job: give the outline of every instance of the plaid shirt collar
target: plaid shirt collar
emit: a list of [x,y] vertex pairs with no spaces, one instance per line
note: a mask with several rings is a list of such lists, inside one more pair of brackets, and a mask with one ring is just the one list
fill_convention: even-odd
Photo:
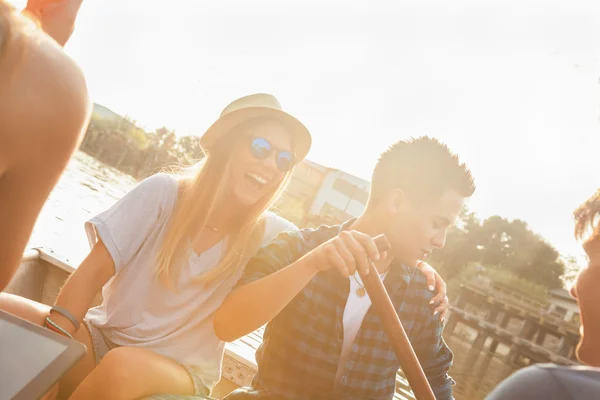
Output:
[[[417,267],[410,267],[398,261],[394,260],[391,264],[385,279],[383,283],[389,296],[393,300],[402,297],[407,287],[417,270]],[[345,287],[346,288],[344,297],[347,298],[349,291],[349,280],[343,277],[336,269],[331,269],[326,272],[332,276],[332,280],[339,281],[341,287]],[[358,218],[353,218],[338,226],[338,234],[345,230],[349,230]]]

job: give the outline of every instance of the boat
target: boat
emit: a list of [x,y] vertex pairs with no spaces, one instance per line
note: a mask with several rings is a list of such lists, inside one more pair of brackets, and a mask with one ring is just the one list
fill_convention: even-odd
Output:
[[[48,305],[53,305],[61,287],[62,287],[69,276],[76,268],[65,258],[57,254],[52,249],[36,248],[25,252],[21,264],[11,282],[6,289],[6,292],[21,296]],[[257,365],[255,359],[255,352],[262,341],[263,327],[231,343],[226,343],[221,379],[212,392],[211,397],[221,399],[236,388],[250,385],[252,379],[257,370]],[[395,400],[411,400],[415,399],[407,380],[400,371],[397,376]],[[97,293],[92,306],[100,305],[102,301],[101,293]]]

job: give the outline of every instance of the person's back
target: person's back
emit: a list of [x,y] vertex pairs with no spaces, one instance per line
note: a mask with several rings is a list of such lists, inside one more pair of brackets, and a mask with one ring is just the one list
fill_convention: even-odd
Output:
[[522,400],[533,399],[556,400],[578,400],[600,398],[600,368],[580,366],[576,367],[568,367],[551,364],[538,364],[523,369],[512,375],[510,379],[501,383],[487,399],[488,400],[518,399]]
[[590,234],[584,241],[583,247],[588,257],[588,265],[581,269],[571,290],[571,294],[578,302],[582,323],[580,340],[576,348],[577,359],[587,366],[567,367],[548,364],[531,366],[517,372],[503,382],[488,396],[486,400],[533,399],[564,400],[584,400],[600,398],[600,292],[597,288],[600,281],[600,189],[574,212],[576,224],[575,235],[579,240]]
[[91,110],[85,80],[81,71],[53,39],[41,31],[30,21],[16,12],[10,5],[0,0],[0,227],[0,292],[4,289],[18,266],[39,212],[77,145],[87,124]]

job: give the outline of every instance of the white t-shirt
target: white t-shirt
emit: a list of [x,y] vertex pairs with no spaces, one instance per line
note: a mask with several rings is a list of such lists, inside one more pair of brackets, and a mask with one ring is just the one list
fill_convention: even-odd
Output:
[[[156,280],[153,274],[156,263],[156,257],[178,194],[177,183],[173,177],[165,174],[157,174],[146,179],[108,210],[86,223],[86,230],[91,247],[101,238],[115,263],[116,273],[103,288],[103,304],[89,310],[86,317],[92,324],[100,328],[107,339],[120,346],[131,346],[147,348],[197,370],[206,388],[211,388],[220,380],[224,343],[217,338],[213,328],[213,315],[240,277],[241,273],[207,288],[193,282],[192,278],[215,267],[220,259],[223,251],[223,240],[199,255],[191,251],[189,261],[181,271],[180,278],[175,292]],[[270,212],[266,217],[266,227],[263,245],[267,244],[281,232],[297,229],[293,224]]]
[[[342,373],[350,355],[352,347],[364,318],[372,303],[369,296],[366,292],[362,297],[358,296],[357,292],[360,288],[364,288],[362,281],[358,273],[355,273],[355,275],[350,277],[350,290],[344,311],[343,318],[343,345],[336,375],[336,382],[339,382]],[[382,280],[386,278],[387,271],[381,275]]]

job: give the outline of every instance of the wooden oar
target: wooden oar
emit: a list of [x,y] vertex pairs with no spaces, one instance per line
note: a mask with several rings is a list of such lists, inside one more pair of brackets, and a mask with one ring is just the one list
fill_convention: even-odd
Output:
[[[401,367],[415,395],[417,400],[435,400],[435,397],[398,316],[380,277],[378,273],[373,271],[364,277],[361,273],[361,279],[376,311],[383,324],[384,330],[400,362]],[[388,251],[391,247],[385,235],[380,235],[373,238],[380,252]]]

